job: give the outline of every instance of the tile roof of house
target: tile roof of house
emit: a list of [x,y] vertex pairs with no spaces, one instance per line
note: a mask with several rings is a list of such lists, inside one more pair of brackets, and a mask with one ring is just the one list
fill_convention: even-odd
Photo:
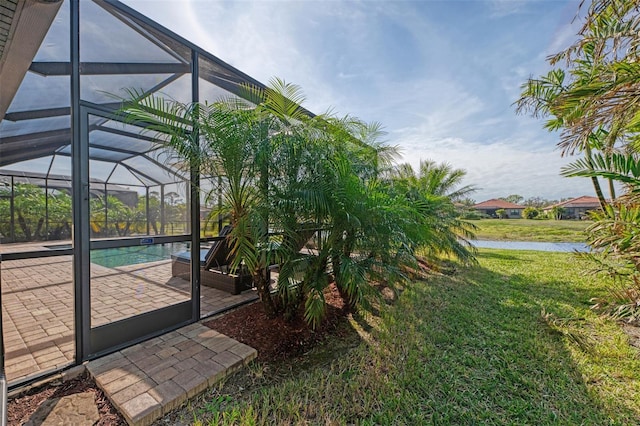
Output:
[[555,208],[553,207],[574,208],[596,208],[600,207],[600,203],[598,197],[586,196],[579,197],[564,201],[544,208],[545,210]]
[[474,205],[473,207],[476,209],[523,209],[526,207],[519,205],[500,199],[490,199]]

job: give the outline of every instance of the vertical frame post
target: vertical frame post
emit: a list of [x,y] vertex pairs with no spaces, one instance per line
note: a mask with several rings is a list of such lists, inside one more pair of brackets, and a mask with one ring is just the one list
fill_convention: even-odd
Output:
[[146,195],[145,204],[146,225],[146,234],[149,235],[151,234],[150,229],[150,216],[149,218],[150,212],[149,187],[145,187],[145,197]]
[[[191,213],[190,217],[191,225],[191,267],[192,287],[191,291],[192,309],[192,320],[197,321],[200,317],[200,187],[200,170],[198,164],[190,164],[190,207]],[[191,73],[192,79],[192,102],[196,103],[199,102],[199,53],[192,49]],[[194,128],[193,143],[199,143],[199,136],[196,125]],[[195,120],[199,119],[196,115]]]
[[219,213],[218,214],[218,235],[221,231],[223,226],[223,217],[221,212],[222,210],[222,186],[223,184],[221,175],[220,177],[219,175],[217,179],[218,187],[217,191],[218,195],[218,201],[217,199]]
[[73,259],[74,303],[75,348],[75,363],[81,363],[89,353],[90,312],[89,231],[89,190],[88,125],[86,118],[82,116],[80,108],[80,0],[70,0],[70,60],[71,64],[70,87],[72,174],[72,210],[73,224],[72,229]]
[[15,181],[14,176],[11,176],[11,181],[10,204],[10,236],[12,242],[16,242],[15,221]]
[[160,234],[163,235],[165,234],[165,190],[165,185],[161,183],[160,188]]
[[49,238],[49,187],[48,182],[49,184],[48,173],[45,179],[45,231],[44,240],[48,240]]
[[104,236],[107,237],[109,236],[108,225],[108,185],[106,181],[104,184]]
[[45,236],[44,240],[48,241],[50,232],[49,230],[50,226],[49,219],[49,178],[55,157],[55,155],[53,155],[48,168],[45,178]]

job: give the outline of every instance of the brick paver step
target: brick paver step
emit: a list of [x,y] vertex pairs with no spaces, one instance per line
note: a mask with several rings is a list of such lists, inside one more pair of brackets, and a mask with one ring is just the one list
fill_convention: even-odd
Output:
[[134,426],[147,425],[174,409],[188,399],[202,392],[233,372],[243,367],[257,356],[256,350],[210,329],[198,322],[164,335],[125,349],[88,363],[87,368],[97,384],[120,412],[129,424]]

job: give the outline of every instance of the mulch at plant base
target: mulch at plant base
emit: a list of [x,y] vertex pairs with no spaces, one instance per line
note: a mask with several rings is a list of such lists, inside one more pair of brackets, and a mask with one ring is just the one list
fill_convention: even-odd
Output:
[[124,420],[111,404],[100,389],[97,388],[93,380],[86,373],[80,377],[63,383],[53,384],[49,384],[28,391],[24,394],[8,402],[7,411],[7,421],[8,425],[21,425],[28,421],[42,403],[49,399],[58,398],[78,393],[89,392],[94,393],[96,405],[101,419],[95,424],[99,426],[116,426],[127,425]]
[[[288,322],[281,318],[268,319],[260,303],[254,303],[240,308],[214,320],[207,321],[205,325],[257,349],[260,361],[269,362],[297,356],[307,351],[326,336],[336,330],[340,320],[345,317],[349,310],[333,284],[324,292],[327,305],[327,317],[320,328],[313,332],[300,317]],[[23,425],[45,400],[88,391],[95,393],[95,399],[100,415],[99,426],[115,426],[126,425],[126,423],[90,377],[86,374],[78,378],[64,383],[51,383],[31,390],[8,402],[8,425]]]
[[298,356],[307,351],[328,334],[334,332],[337,328],[341,319],[350,311],[334,285],[332,283],[325,292],[325,300],[327,305],[326,318],[320,327],[314,331],[305,323],[301,314],[291,321],[286,321],[283,317],[268,318],[261,303],[257,302],[240,308],[215,319],[205,322],[204,325],[258,350],[258,360],[264,362],[271,362]]

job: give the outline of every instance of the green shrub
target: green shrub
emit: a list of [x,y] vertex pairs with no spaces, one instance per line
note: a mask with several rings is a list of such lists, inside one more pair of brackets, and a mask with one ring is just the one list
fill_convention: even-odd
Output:
[[527,207],[523,210],[522,215],[523,219],[532,219],[536,218],[540,215],[540,211],[537,208],[533,207]]
[[490,218],[490,216],[486,214],[476,210],[466,210],[468,211],[464,211],[461,215],[461,218],[467,220],[473,220],[486,219]]

